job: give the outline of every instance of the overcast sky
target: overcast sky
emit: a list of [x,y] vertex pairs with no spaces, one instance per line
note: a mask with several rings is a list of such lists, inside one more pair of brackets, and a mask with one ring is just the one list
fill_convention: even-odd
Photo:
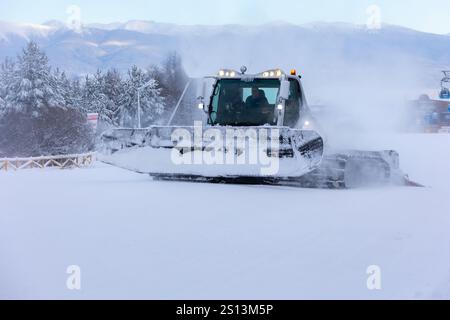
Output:
[[376,1],[358,0],[266,0],[125,0],[13,0],[0,0],[0,21],[41,23],[50,20],[57,20],[66,21],[68,17],[67,8],[71,5],[75,5],[81,8],[81,18],[83,23],[99,22],[104,23],[137,19],[182,24],[259,24],[274,21],[284,21],[297,24],[320,21],[330,22],[339,21],[361,24],[365,24],[371,15],[367,13],[367,8],[371,5],[377,5],[380,9],[382,22],[392,24],[400,25],[423,31],[444,34],[450,33],[450,0],[380,0]]

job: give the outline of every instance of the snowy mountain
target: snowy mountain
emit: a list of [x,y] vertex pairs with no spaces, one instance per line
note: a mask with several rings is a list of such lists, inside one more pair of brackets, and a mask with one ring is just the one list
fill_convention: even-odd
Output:
[[450,68],[450,36],[430,34],[400,27],[387,25],[378,31],[367,30],[364,26],[341,23],[314,23],[303,25],[296,25],[280,22],[256,26],[231,25],[211,26],[194,25],[186,26],[148,21],[131,21],[124,23],[100,24],[92,24],[84,26],[81,32],[74,32],[58,21],[52,21],[41,25],[25,24],[16,24],[0,22],[0,58],[14,55],[31,39],[37,41],[50,57],[50,62],[74,74],[92,73],[98,68],[107,68],[114,67],[124,71],[134,64],[143,67],[160,62],[167,52],[175,50],[182,55],[188,72],[194,77],[213,72],[222,67],[238,68],[245,63],[251,72],[276,67],[281,67],[289,70],[293,67],[300,68],[303,74],[314,78],[338,80],[342,74],[356,71],[368,74],[381,68],[388,70],[397,69],[399,74],[414,69],[414,76],[420,76],[432,81],[436,81],[442,68]]

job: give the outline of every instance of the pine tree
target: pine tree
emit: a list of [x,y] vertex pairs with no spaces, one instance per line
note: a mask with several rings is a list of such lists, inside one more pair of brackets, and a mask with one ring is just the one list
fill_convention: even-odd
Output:
[[111,114],[111,123],[115,125],[119,125],[120,119],[119,120],[120,110],[120,106],[121,106],[125,91],[124,84],[120,73],[117,69],[113,69],[108,71],[104,77],[103,86],[102,90],[108,100],[107,108],[109,113]]
[[121,105],[121,121],[123,126],[137,126],[138,94],[138,89],[140,92],[141,118],[141,124],[144,126],[148,126],[155,123],[164,111],[165,105],[165,101],[161,94],[161,89],[158,82],[147,73],[135,66],[133,66],[128,73],[128,78],[125,83],[125,91]]
[[15,109],[19,111],[31,111],[33,116],[38,116],[39,112],[44,108],[59,107],[64,107],[64,101],[61,95],[55,89],[55,83],[52,76],[47,56],[39,48],[36,43],[30,42],[18,57],[18,61],[11,80],[6,97],[6,105],[7,109]]
[[101,71],[99,70],[91,77],[87,76],[85,81],[82,108],[86,113],[99,113],[99,121],[103,122],[107,124],[112,124],[114,115],[110,108],[110,102],[107,96],[103,93],[104,87],[104,77]]
[[67,77],[64,71],[61,71],[57,68],[53,75],[52,80],[52,88],[53,90],[63,102],[62,105],[67,108],[74,108],[76,107],[74,99],[75,98],[72,94],[72,87],[71,89],[72,83]]
[[6,108],[6,97],[8,93],[10,85],[11,84],[14,73],[14,69],[15,65],[14,61],[12,59],[6,58],[0,67],[0,116],[5,112]]
[[83,113],[85,113],[83,109],[83,95],[84,89],[81,83],[80,84],[80,80],[75,78],[76,79],[69,80],[70,84],[69,85],[69,95],[72,102],[74,108]]

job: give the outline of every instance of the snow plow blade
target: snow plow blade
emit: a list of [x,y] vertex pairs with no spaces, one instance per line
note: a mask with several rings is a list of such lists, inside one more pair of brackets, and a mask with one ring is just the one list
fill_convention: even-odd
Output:
[[204,133],[202,127],[172,127],[155,126],[144,129],[113,129],[106,132],[102,135],[103,149],[99,157],[101,161],[118,167],[140,173],[149,174],[155,178],[176,180],[178,178],[182,180],[239,179],[271,178],[278,179],[288,179],[299,178],[317,169],[321,162],[324,150],[323,140],[315,131],[291,129],[286,127],[207,127]]
[[313,188],[342,189],[351,189],[363,187],[384,186],[398,186],[421,187],[424,186],[412,181],[400,168],[399,154],[395,151],[391,150],[379,151],[370,151],[348,150],[325,155],[319,168],[295,181],[299,186]]

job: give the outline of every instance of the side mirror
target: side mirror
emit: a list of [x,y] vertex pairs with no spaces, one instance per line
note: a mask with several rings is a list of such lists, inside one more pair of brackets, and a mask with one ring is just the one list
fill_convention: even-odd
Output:
[[290,89],[290,82],[287,80],[282,80],[281,83],[280,88],[279,97],[284,100],[288,100],[289,99]]
[[203,111],[207,113],[209,110],[209,102],[212,91],[213,86],[212,85],[211,79],[206,78],[201,80],[200,80],[198,85],[197,88],[197,97],[198,107],[199,109],[203,109]]
[[209,110],[207,109],[209,109],[207,104],[205,104],[203,99],[199,99],[198,106],[199,109],[205,111],[203,112],[208,113]]

